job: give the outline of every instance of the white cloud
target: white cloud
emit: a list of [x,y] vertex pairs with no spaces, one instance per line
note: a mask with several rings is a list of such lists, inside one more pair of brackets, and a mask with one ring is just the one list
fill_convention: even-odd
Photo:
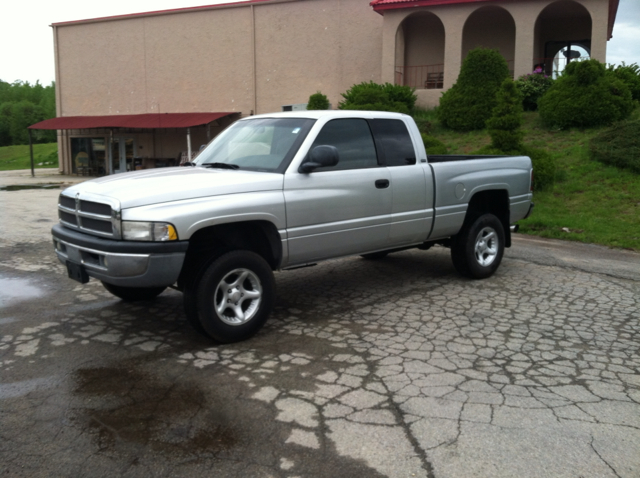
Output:
[[640,38],[640,25],[629,22],[620,22],[615,25],[612,38],[607,45],[607,63],[618,64],[624,61],[628,65],[634,63],[640,64],[640,45],[638,41]]

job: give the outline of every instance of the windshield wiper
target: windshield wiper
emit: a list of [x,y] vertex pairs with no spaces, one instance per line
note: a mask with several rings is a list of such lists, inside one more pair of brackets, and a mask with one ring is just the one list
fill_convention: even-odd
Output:
[[234,164],[224,163],[218,162],[214,162],[212,163],[202,163],[201,166],[212,168],[229,169],[236,170],[240,168],[238,165]]

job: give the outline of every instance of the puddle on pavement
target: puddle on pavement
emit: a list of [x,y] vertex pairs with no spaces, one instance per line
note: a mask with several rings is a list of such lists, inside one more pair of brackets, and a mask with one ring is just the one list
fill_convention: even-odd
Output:
[[233,448],[237,443],[232,420],[219,411],[220,407],[206,398],[204,393],[196,387],[170,382],[163,383],[133,369],[123,367],[82,369],[75,371],[76,394],[83,396],[91,407],[82,410],[82,422],[91,432],[93,440],[101,451],[125,455],[132,445],[150,449],[158,453],[182,456],[189,456],[210,453],[216,454]]
[[44,184],[22,185],[15,185],[1,186],[0,191],[17,191],[35,189],[60,189],[63,185],[59,183],[52,183],[50,184]]
[[[73,372],[72,406],[68,408],[70,421],[75,431],[71,436],[88,436],[95,450],[82,466],[86,469],[95,457],[109,457],[111,465],[117,464],[127,468],[141,466],[156,466],[166,471],[177,463],[211,469],[211,476],[279,476],[280,456],[289,460],[296,465],[289,475],[315,476],[384,478],[361,461],[337,455],[332,447],[317,449],[288,443],[295,425],[278,421],[273,405],[247,398],[257,392],[224,370],[200,370],[191,380],[186,379],[184,369],[175,369],[169,374],[167,362],[154,360],[148,363],[156,373],[152,375],[141,369],[139,358],[115,363],[113,367],[83,368]],[[204,381],[202,386],[194,380]]]
[[0,305],[41,297],[44,295],[44,290],[32,284],[31,281],[24,279],[12,278],[8,278],[0,276]]

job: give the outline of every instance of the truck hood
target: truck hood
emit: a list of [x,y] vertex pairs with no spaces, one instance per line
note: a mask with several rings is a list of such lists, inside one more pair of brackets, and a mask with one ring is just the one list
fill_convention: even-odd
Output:
[[272,190],[281,190],[283,186],[283,174],[234,170],[208,169],[198,167],[174,167],[139,171],[106,176],[77,184],[65,190],[64,195],[74,197],[80,192],[80,198],[86,195],[98,200],[100,196],[119,201],[122,209],[195,198]]

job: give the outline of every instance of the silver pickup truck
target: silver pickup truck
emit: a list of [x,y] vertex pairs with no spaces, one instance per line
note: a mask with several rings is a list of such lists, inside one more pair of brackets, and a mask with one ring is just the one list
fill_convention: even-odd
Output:
[[150,300],[170,286],[183,292],[186,317],[197,330],[220,342],[240,341],[253,335],[264,325],[276,300],[274,270],[296,268],[328,259],[352,255],[373,259],[407,248],[427,249],[436,243],[450,247],[454,268],[463,275],[477,280],[491,276],[500,264],[505,247],[510,247],[512,223],[529,216],[532,206],[532,164],[528,157],[428,156],[413,118],[397,113],[346,111],[310,111],[259,115],[241,119],[222,132],[186,167],[147,170],[93,179],[62,191],[58,207],[60,223],[52,228],[55,251],[71,278],[86,284],[90,276],[101,281],[109,292],[124,300]]

